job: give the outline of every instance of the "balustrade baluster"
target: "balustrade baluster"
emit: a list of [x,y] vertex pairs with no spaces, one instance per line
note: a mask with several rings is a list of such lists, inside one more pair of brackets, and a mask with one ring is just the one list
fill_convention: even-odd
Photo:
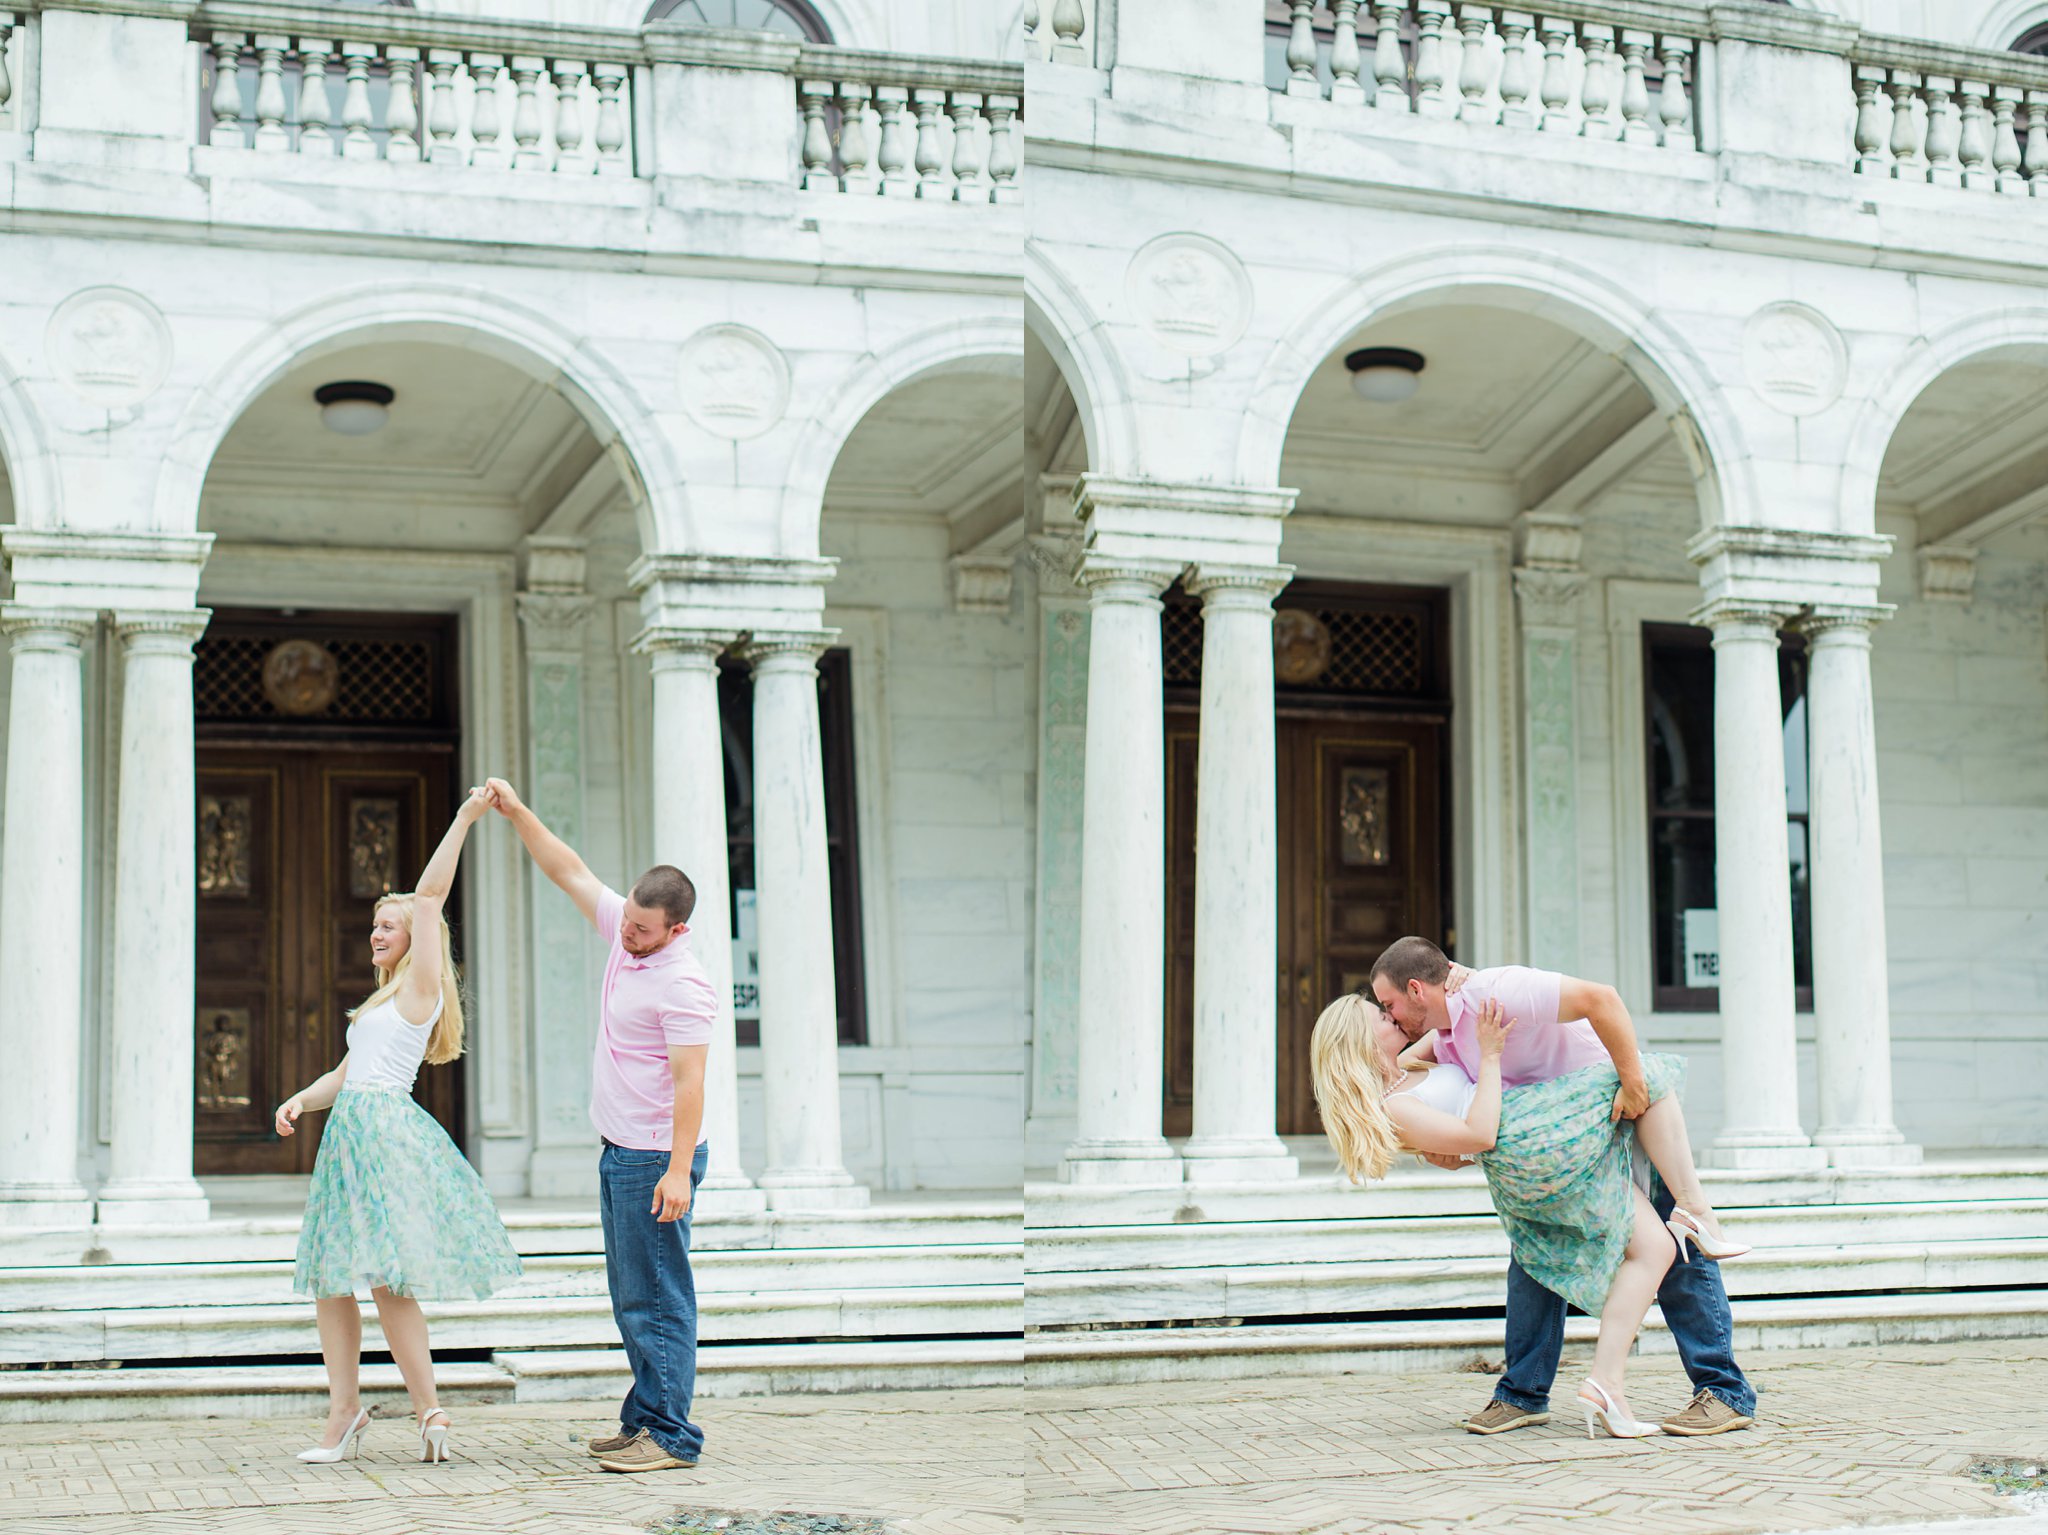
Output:
[[802,81],[798,88],[800,106],[804,121],[801,151],[803,166],[801,185],[802,190],[838,190],[838,180],[832,169],[833,149],[826,123],[826,108],[835,90],[830,82]]
[[1579,28],[1584,60],[1580,97],[1583,110],[1582,134],[1589,139],[1611,141],[1619,138],[1622,126],[1612,111],[1614,103],[1615,29],[1609,25],[1586,23]]
[[2023,93],[2019,87],[1999,85],[1993,90],[1993,111],[1994,115],[1992,161],[1997,192],[2009,195],[2027,195],[2026,179],[2020,174],[2021,152],[2016,131],[2016,114],[2023,100]]
[[1529,102],[1534,83],[1527,41],[1536,24],[1533,13],[1503,10],[1499,18],[1499,27],[1503,40],[1503,60],[1499,87],[1503,103],[1501,119],[1503,126],[1525,130],[1536,125],[1537,117]]
[[1573,24],[1568,18],[1544,17],[1539,25],[1543,41],[1544,61],[1540,94],[1544,108],[1540,125],[1543,131],[1577,134],[1578,121],[1571,111],[1571,65],[1569,50],[1573,37]]
[[2025,92],[2027,129],[2022,161],[2022,169],[2034,196],[2048,195],[2048,164],[2048,91],[2030,91]]
[[1333,79],[1330,94],[1331,101],[1353,106],[1362,104],[1367,96],[1360,79],[1362,63],[1358,32],[1358,16],[1362,0],[1331,0],[1334,16],[1331,61]]
[[473,85],[473,99],[470,130],[472,140],[471,165],[482,169],[503,169],[508,163],[503,137],[502,85],[503,55],[472,52],[469,56],[469,70]]
[[1620,44],[1623,57],[1623,80],[1619,104],[1623,121],[1622,140],[1631,144],[1655,144],[1660,140],[1657,128],[1650,121],[1651,104],[1647,85],[1646,60],[1655,40],[1651,34],[1625,28],[1620,34]]
[[1692,107],[1684,77],[1685,63],[1694,50],[1690,39],[1666,36],[1660,39],[1660,57],[1663,67],[1659,113],[1663,126],[1661,141],[1666,147],[1692,149],[1695,145],[1692,123]]
[[357,160],[373,160],[377,158],[377,144],[372,135],[373,115],[368,92],[368,74],[377,52],[375,43],[343,41],[340,47],[346,70],[341,122],[344,130],[341,146],[342,158]]
[[1022,29],[1028,52],[1034,58],[1043,56],[1036,50],[1039,42],[1037,35],[1040,18],[1040,13],[1037,0],[1024,0],[1021,18]]
[[242,126],[239,81],[240,55],[248,39],[244,34],[216,34],[212,38],[215,74],[215,85],[209,102],[214,121],[207,140],[210,145],[218,147],[244,147],[246,142]]
[[990,201],[999,203],[1021,201],[1022,192],[1015,179],[1020,166],[1015,118],[1020,106],[1019,97],[991,95],[987,99],[986,110],[990,125],[989,171],[991,179]]
[[1052,53],[1052,62],[1086,64],[1090,62],[1087,48],[1081,41],[1086,25],[1086,16],[1080,0],[1055,0],[1052,15],[1052,25],[1055,37]]
[[919,177],[918,196],[927,199],[950,199],[951,190],[946,181],[944,159],[941,153],[939,119],[945,100],[945,91],[937,89],[918,88],[912,90],[912,103],[917,119],[917,137],[914,164]]
[[547,169],[546,158],[540,149],[541,123],[538,83],[545,69],[545,59],[533,56],[512,56],[508,62],[516,87],[512,129],[515,146],[511,168],[517,172]]
[[412,46],[390,45],[385,48],[389,85],[385,127],[389,129],[384,158],[395,163],[418,163],[422,158],[419,138],[420,116],[418,97],[416,93],[420,50]]
[[284,57],[291,47],[291,38],[283,36],[257,35],[254,40],[258,63],[258,85],[254,102],[257,126],[254,137],[254,148],[260,152],[283,153],[289,151],[290,139],[285,123],[288,108],[283,76]]
[[1888,88],[1893,100],[1892,130],[1891,135],[1892,174],[1895,179],[1922,181],[1927,180],[1927,162],[1922,152],[1925,124],[1915,106],[1922,77],[1917,72],[1893,68]]
[[1444,54],[1444,34],[1451,18],[1451,0],[1417,0],[1416,11],[1420,30],[1416,48],[1415,78],[1418,90],[1416,112],[1421,116],[1444,118],[1452,117],[1457,109],[1446,88],[1447,78]]
[[842,171],[840,184],[844,191],[855,194],[873,194],[875,187],[874,173],[871,168],[872,152],[869,146],[867,115],[871,87],[861,82],[841,82],[838,87],[841,121],[839,155]]
[[631,159],[625,151],[627,140],[626,113],[621,98],[628,75],[628,66],[618,63],[604,63],[593,66],[592,75],[598,96],[594,140],[597,156],[596,173],[600,176],[629,175],[632,170]]
[[1965,80],[1959,83],[1958,92],[1961,99],[1961,124],[1958,150],[1962,166],[1961,183],[1966,188],[1990,190],[1996,187],[1996,174],[1991,164],[1992,140],[1992,120],[1987,105],[1990,89],[1988,82]]
[[1375,86],[1373,104],[1374,110],[1407,113],[1412,109],[1407,87],[1407,68],[1400,38],[1400,27],[1406,8],[1404,3],[1381,3],[1377,0],[1372,7],[1375,22],[1374,69]]
[[564,174],[589,175],[594,168],[583,150],[581,86],[587,67],[583,61],[555,59],[550,62],[550,70],[555,89],[555,168]]
[[462,156],[457,141],[460,125],[459,103],[457,98],[456,73],[463,61],[459,50],[429,49],[426,55],[426,65],[431,81],[428,98],[428,126],[430,139],[425,155],[429,163],[445,167],[458,166]]
[[1961,166],[1957,156],[1961,135],[1961,125],[1954,103],[1955,81],[1950,77],[1928,76],[1925,82],[1925,99],[1927,106],[1925,152],[1928,164],[1925,179],[1937,185],[1956,186],[1961,185]]
[[1879,103],[1885,79],[1885,70],[1879,66],[1858,65],[1853,72],[1857,107],[1854,141],[1858,156],[1856,170],[1866,175],[1888,175],[1887,151],[1889,107]]
[[1290,0],[1290,25],[1285,57],[1290,73],[1284,92],[1289,96],[1321,98],[1321,89],[1316,73],[1317,45],[1312,22],[1315,0]]
[[12,97],[13,85],[7,62],[7,55],[12,32],[16,24],[16,16],[13,12],[0,11],[0,112],[5,112]]
[[[917,188],[912,165],[912,131],[908,116],[909,90],[901,86],[876,86],[874,93],[880,124],[877,164],[880,174],[880,194],[886,197],[913,197]],[[998,100],[1009,101],[1014,112],[1014,98],[991,98],[991,104]]]
[[1458,110],[1460,121],[1491,124],[1498,120],[1499,111],[1490,99],[1491,72],[1487,55],[1487,40],[1492,24],[1492,6],[1477,4],[1461,4],[1458,13],[1458,27],[1463,36],[1462,57],[1458,83],[1463,100]]
[[952,167],[955,185],[954,195],[957,200],[967,202],[987,200],[987,192],[983,182],[983,148],[976,126],[980,116],[983,98],[979,92],[951,91],[948,110],[954,125]]
[[333,107],[329,81],[329,72],[334,46],[331,40],[300,37],[296,43],[301,72],[299,89],[297,153],[317,157],[331,157],[339,152],[339,142],[333,131]]

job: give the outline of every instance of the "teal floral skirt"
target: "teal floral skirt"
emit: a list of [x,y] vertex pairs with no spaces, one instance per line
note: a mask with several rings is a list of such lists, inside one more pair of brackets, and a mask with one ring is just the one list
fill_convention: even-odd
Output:
[[408,1094],[388,1089],[344,1088],[337,1098],[322,1134],[297,1252],[294,1292],[319,1297],[350,1295],[379,1286],[399,1295],[433,1300],[482,1299],[519,1277],[523,1269],[493,1202],[478,1176],[437,1122]]
[[[1515,1260],[1532,1279],[1589,1315],[1599,1315],[1635,1225],[1632,1189],[1636,1149],[1633,1123],[1609,1121],[1619,1076],[1610,1063],[1505,1091],[1496,1148],[1478,1157],[1496,1209],[1507,1231]],[[1659,1053],[1641,1057],[1651,1102],[1678,1090],[1685,1074],[1681,1056]]]

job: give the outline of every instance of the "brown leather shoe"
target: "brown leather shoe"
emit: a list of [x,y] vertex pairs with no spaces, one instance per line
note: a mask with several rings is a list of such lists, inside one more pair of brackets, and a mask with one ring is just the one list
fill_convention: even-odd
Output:
[[618,1453],[632,1443],[635,1435],[623,1432],[616,1435],[589,1440],[586,1449],[593,1458]]
[[1681,1436],[1709,1436],[1747,1428],[1753,1424],[1754,1418],[1741,1414],[1707,1390],[1701,1389],[1685,1409],[1662,1420],[1661,1426],[1666,1433]]
[[630,1473],[694,1467],[696,1462],[675,1457],[655,1443],[646,1431],[642,1430],[632,1438],[624,1448],[599,1457],[598,1464],[607,1471]]
[[1546,1411],[1529,1411],[1495,1398],[1486,1407],[1463,1422],[1463,1426],[1471,1433],[1489,1435],[1524,1427],[1540,1425],[1549,1422],[1550,1414]]

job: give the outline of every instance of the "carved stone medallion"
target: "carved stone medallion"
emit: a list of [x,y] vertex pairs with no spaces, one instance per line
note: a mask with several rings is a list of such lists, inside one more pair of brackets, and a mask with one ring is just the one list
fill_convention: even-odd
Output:
[[786,358],[766,336],[742,325],[722,324],[702,329],[683,346],[680,361],[682,403],[693,420],[710,432],[736,440],[754,437],[774,427],[783,417],[790,393],[790,372]]
[[1275,612],[1273,636],[1276,680],[1286,685],[1302,685],[1315,681],[1328,669],[1332,658],[1332,637],[1327,626],[1312,613],[1300,609],[1282,608]]
[[261,684],[266,698],[281,713],[295,717],[321,713],[333,703],[338,690],[338,663],[330,650],[309,640],[291,638],[272,648],[264,659]]
[[48,355],[59,380],[83,401],[111,410],[130,408],[149,398],[161,386],[170,366],[172,345],[169,327],[159,310],[143,296],[118,287],[95,287],[72,295],[53,314],[47,333]]
[[1136,321],[1162,346],[1189,356],[1205,357],[1223,353],[1241,338],[1250,320],[1252,295],[1249,278],[1239,258],[1217,241],[1190,232],[1159,236],[1138,251],[1128,268],[1126,295]]
[[1840,397],[1847,375],[1846,346],[1838,331],[1822,314],[1800,303],[1783,302],[1766,306],[1751,317],[1745,329],[1743,349],[1744,373],[1759,396],[1789,415],[1804,416],[1824,411]]

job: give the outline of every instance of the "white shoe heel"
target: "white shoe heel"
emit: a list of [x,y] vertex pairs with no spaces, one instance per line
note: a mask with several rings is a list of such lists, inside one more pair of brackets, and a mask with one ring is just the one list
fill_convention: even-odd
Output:
[[1663,1431],[1660,1425],[1642,1423],[1620,1410],[1602,1387],[1595,1381],[1588,1379],[1580,1384],[1578,1398],[1584,1408],[1589,1439],[1595,1438],[1594,1427],[1596,1418],[1610,1437],[1621,1439],[1638,1439],[1660,1436]]
[[304,1463],[329,1464],[356,1457],[360,1447],[361,1437],[371,1419],[367,1409],[359,1409],[358,1414],[339,1442],[332,1446],[317,1446],[297,1452],[296,1458]]
[[1732,1259],[1748,1254],[1753,1250],[1751,1246],[1709,1234],[1698,1219],[1682,1207],[1674,1207],[1672,1215],[1665,1223],[1678,1244],[1681,1260],[1689,1263],[1688,1242],[1704,1255],[1717,1260]]
[[[421,1462],[436,1463],[448,1460],[446,1445],[451,1431],[445,1410],[437,1408],[431,1410],[423,1417],[421,1427]],[[428,1421],[436,1417],[443,1418],[443,1422],[435,1424]]]

